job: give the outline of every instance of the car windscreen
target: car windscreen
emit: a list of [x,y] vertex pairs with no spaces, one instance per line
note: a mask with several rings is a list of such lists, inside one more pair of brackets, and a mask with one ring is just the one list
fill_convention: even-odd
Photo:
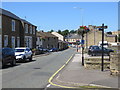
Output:
[[97,46],[93,46],[95,47],[92,47],[92,49],[101,49]]
[[25,49],[15,49],[15,52],[24,52]]

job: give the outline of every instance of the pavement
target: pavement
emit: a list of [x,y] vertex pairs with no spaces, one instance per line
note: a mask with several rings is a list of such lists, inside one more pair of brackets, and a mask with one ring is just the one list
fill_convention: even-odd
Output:
[[85,86],[90,86],[104,88],[118,88],[118,87],[120,88],[118,81],[118,77],[116,76],[112,76],[110,75],[110,71],[108,70],[106,70],[102,72],[101,70],[89,69],[90,70],[83,68],[85,67],[81,65],[81,55],[80,53],[78,55],[78,53],[74,55],[74,56],[66,66],[53,78],[52,83],[54,83],[53,87],[52,85],[51,87],[53,88],[55,84],[55,88],[57,85],[58,87],[73,88],[71,87],[75,88],[79,88]]

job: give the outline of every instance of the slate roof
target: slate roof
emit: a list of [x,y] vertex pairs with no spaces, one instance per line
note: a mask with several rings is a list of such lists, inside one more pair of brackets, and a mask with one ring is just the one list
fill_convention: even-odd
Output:
[[48,37],[46,38],[50,37],[54,37],[58,38],[58,37],[48,32],[43,32],[39,31],[38,33],[37,31],[37,36],[39,36],[44,38]]
[[66,39],[81,39],[81,35],[75,34],[69,34],[69,35],[64,38]]
[[10,17],[16,19],[20,20],[20,18],[14,14],[9,11],[8,11],[4,9],[1,9],[0,7],[0,14],[2,14]]
[[[5,15],[18,20],[25,22],[25,23],[33,25],[33,24],[32,24],[29,22],[23,19],[22,19],[9,11],[8,11],[4,9],[0,8],[0,14]],[[34,25],[34,26],[35,26],[36,25]]]

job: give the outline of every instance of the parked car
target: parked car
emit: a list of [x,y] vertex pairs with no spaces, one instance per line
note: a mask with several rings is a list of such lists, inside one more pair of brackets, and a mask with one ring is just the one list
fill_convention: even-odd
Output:
[[29,61],[32,61],[32,58],[33,54],[30,48],[24,47],[17,47],[19,48],[15,48],[15,52],[16,60],[19,61],[26,61],[26,59],[29,59]]
[[39,51],[39,55],[40,54],[44,53],[43,48],[39,47],[37,50]]
[[43,48],[44,53],[45,52],[49,52],[49,49]]
[[41,53],[48,52],[49,52],[49,49],[44,48],[40,47],[38,48]]
[[[103,43],[103,47],[108,48],[108,44],[109,45],[107,41],[104,41]],[[99,42],[98,46],[102,46],[102,41],[99,41]]]
[[[88,51],[88,55],[95,56],[103,55],[102,54],[102,47],[94,45],[93,45],[91,46],[90,46]],[[104,48],[104,55],[109,56],[110,54],[110,52],[115,52],[111,49]]]
[[2,48],[2,67],[3,67],[8,64],[11,64],[11,66],[15,66],[16,64],[15,54],[14,49],[10,48]]
[[57,52],[58,50],[58,48],[52,48],[48,51],[53,52]]

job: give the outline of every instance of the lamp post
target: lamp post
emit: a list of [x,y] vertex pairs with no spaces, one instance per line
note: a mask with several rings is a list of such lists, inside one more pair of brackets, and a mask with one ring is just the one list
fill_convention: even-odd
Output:
[[[72,8],[79,9],[81,13],[81,21],[83,27],[83,8],[78,7],[74,7]],[[78,43],[77,45],[77,53],[78,51]],[[82,35],[82,37],[83,37],[83,36]],[[83,55],[82,54],[82,56],[83,56]]]
[[80,26],[80,28],[78,30],[78,35],[81,35],[82,36],[81,40],[82,52],[82,64],[84,67],[84,41],[83,37],[84,39],[84,34],[87,33],[86,30],[87,32],[86,27],[87,26]]
[[[81,41],[82,51],[82,64],[84,67],[84,45],[83,47],[84,43],[84,39],[83,41],[84,35],[84,29],[85,31],[84,27],[83,29],[79,28],[81,29],[78,29],[78,35],[81,35],[82,37]],[[83,10],[85,9],[77,7],[72,7],[78,9],[81,11],[81,21],[83,27]]]
[[74,7],[72,8],[79,9],[81,13],[81,21],[83,27],[83,10],[85,9],[78,7]]

